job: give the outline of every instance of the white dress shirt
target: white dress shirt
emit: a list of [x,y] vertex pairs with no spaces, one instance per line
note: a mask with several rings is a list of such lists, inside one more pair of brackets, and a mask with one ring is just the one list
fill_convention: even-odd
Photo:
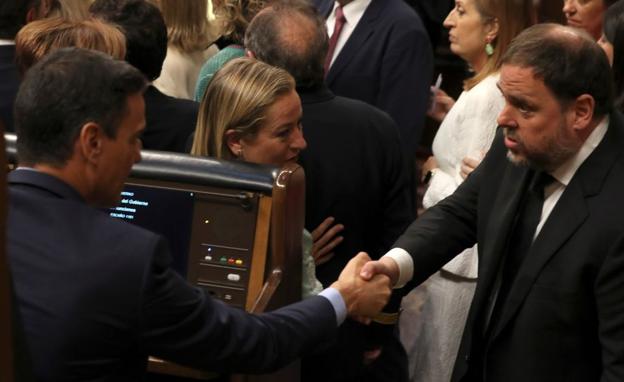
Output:
[[[331,66],[353,32],[372,0],[354,0],[344,6],[343,7],[343,11],[346,21],[343,27],[337,42],[330,65]],[[336,19],[336,8],[340,5],[336,1],[333,8],[326,21],[327,30],[330,38],[333,33]]]
[[[607,131],[610,117],[606,116],[599,124],[589,136],[575,155],[569,159],[550,174],[556,181],[545,188],[545,199],[543,204],[541,217],[535,232],[534,239],[538,235],[549,216],[571,180],[579,168],[600,143],[604,137]],[[414,266],[412,258],[407,251],[401,248],[394,248],[384,255],[392,258],[397,264],[399,268],[399,278],[394,288],[399,288],[403,286],[412,279]]]

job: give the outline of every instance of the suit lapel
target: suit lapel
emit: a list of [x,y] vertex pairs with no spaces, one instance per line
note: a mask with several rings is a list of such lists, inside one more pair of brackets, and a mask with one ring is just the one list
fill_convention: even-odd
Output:
[[473,304],[478,316],[482,317],[480,330],[485,330],[491,311],[491,300],[493,288],[497,288],[497,279],[499,272],[502,258],[501,254],[505,251],[507,240],[515,219],[518,207],[528,183],[531,172],[526,168],[516,166],[508,163],[508,170],[501,181],[501,186],[492,209],[492,215],[486,228],[486,241],[492,240],[492,245],[479,247],[481,251],[479,271],[479,277],[480,281],[475,295]]
[[331,66],[326,78],[326,82],[329,86],[337,76],[349,63],[355,54],[359,51],[366,41],[370,39],[373,35],[375,31],[376,21],[379,17],[387,0],[373,0],[368,6],[353,32]]
[[540,271],[561,246],[570,238],[587,217],[588,213],[586,204],[582,189],[578,182],[571,182],[567,187],[539,233],[520,268],[506,300],[501,317],[492,338],[496,337],[502,329],[517,312],[539,275]]
[[334,5],[334,1],[332,0],[315,0],[313,1],[319,13],[322,16],[327,19]]
[[507,298],[501,317],[493,334],[492,338],[496,337],[517,312],[545,265],[557,252],[583,223],[589,214],[585,198],[598,194],[611,168],[622,151],[620,147],[624,143],[621,135],[622,123],[618,114],[612,114],[610,126],[602,141],[594,151],[579,168],[565,190],[548,218],[521,266]]

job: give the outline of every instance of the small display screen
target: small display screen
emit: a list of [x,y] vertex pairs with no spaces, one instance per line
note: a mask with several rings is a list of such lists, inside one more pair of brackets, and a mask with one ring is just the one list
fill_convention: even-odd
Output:
[[190,240],[194,206],[194,192],[133,185],[126,185],[121,195],[121,201],[119,205],[109,210],[110,216],[119,219],[135,224],[165,237],[168,241],[173,261],[172,266],[182,277],[186,278],[187,272]]

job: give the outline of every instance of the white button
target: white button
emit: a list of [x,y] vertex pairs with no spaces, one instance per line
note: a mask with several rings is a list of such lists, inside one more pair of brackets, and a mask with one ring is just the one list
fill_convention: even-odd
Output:
[[228,280],[231,281],[237,282],[240,281],[240,275],[238,274],[228,274],[227,277]]

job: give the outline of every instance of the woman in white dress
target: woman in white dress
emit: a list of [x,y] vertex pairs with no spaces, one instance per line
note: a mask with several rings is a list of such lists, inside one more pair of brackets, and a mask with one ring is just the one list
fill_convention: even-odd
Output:
[[[423,199],[423,207],[429,208],[453,192],[478,164],[491,144],[496,132],[497,117],[504,105],[504,100],[497,87],[498,73],[502,56],[514,36],[535,22],[536,16],[532,0],[456,0],[455,6],[443,23],[449,30],[450,49],[468,63],[475,74],[464,83],[464,90],[456,102],[441,90],[436,88],[430,116],[442,122],[433,143],[433,154],[423,166],[423,180],[429,184]],[[422,382],[445,382],[450,380],[453,367],[476,284],[478,265],[476,247],[466,250],[446,265],[413,293],[421,296],[422,311],[414,313],[409,311],[409,306],[401,317],[402,326],[409,326],[412,338],[403,338],[410,360],[412,380]]]
[[218,48],[213,43],[217,35],[214,31],[207,17],[208,0],[152,0],[160,9],[167,26],[168,38],[168,47],[160,77],[154,81],[154,85],[163,93],[172,97],[193,100],[195,88],[201,67],[207,60],[218,52]]

